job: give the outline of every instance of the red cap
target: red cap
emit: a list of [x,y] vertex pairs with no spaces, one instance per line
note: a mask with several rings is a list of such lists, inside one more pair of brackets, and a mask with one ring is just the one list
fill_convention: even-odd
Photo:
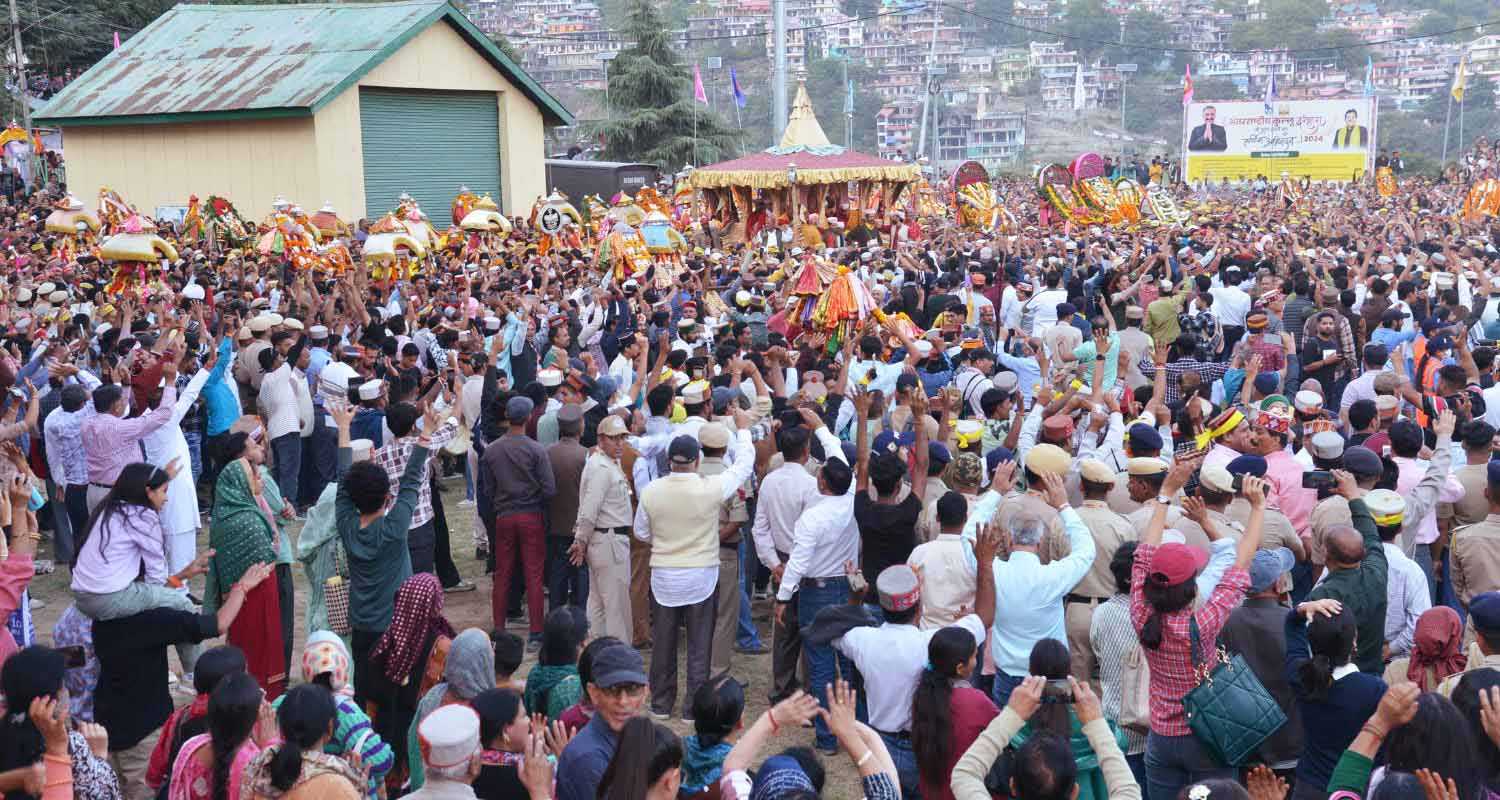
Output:
[[1151,566],[1152,574],[1160,575],[1167,585],[1176,585],[1191,579],[1204,567],[1208,560],[1208,555],[1205,551],[1184,544],[1168,543],[1160,547],[1155,554]]

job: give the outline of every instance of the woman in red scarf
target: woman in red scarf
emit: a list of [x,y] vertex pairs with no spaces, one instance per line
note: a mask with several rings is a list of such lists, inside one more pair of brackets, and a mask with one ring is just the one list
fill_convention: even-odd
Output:
[[1466,659],[1462,651],[1463,625],[1457,613],[1447,606],[1434,606],[1419,616],[1415,626],[1412,651],[1408,659],[1396,659],[1387,669],[1385,677],[1389,684],[1408,682],[1417,684],[1424,692],[1435,691],[1445,678],[1464,671]]
[[[406,580],[397,590],[391,624],[371,651],[371,686],[361,688],[376,707],[370,713],[375,731],[386,742],[405,743],[420,699],[434,685],[442,679],[447,653],[455,632],[443,615],[444,592],[436,576],[430,573],[417,573]],[[387,786],[401,787],[409,773],[406,747],[393,746],[397,764],[387,774]]]

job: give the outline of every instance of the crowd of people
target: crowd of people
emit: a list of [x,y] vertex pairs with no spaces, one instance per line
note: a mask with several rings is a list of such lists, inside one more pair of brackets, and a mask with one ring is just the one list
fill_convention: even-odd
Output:
[[[1012,233],[969,229],[904,205],[876,215],[768,220],[769,236],[694,225],[693,249],[672,281],[596,268],[592,247],[548,249],[523,218],[502,245],[440,251],[408,281],[375,280],[362,264],[340,276],[300,273],[274,256],[178,243],[181,256],[125,295],[104,292],[112,271],[84,249],[66,257],[40,221],[63,189],[52,186],[0,211],[7,260],[0,289],[0,521],[8,540],[0,571],[1,792],[8,798],[485,798],[489,800],[804,800],[821,795],[837,757],[871,800],[1416,797],[1475,800],[1500,792],[1500,292],[1500,239],[1487,221],[1461,218],[1465,186],[1405,175],[1394,198],[1367,184],[1305,184],[1293,193],[1234,186],[1199,201],[1180,191],[1188,221],[1140,227],[1042,226],[1038,198],[1018,181],[996,187],[1018,224]],[[857,277],[883,311],[832,329],[797,313],[789,279],[810,261]],[[49,641],[35,629],[31,580],[64,569],[69,590]],[[489,625],[456,630],[444,601],[488,590]],[[491,577],[477,586],[459,574],[471,551]],[[769,710],[746,720],[757,694]]]

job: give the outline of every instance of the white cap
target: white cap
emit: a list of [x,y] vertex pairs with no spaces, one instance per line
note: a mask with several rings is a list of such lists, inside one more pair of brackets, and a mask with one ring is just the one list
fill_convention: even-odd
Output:
[[187,299],[200,301],[205,299],[205,290],[200,284],[191,284],[184,287],[181,293],[183,297]]
[[553,368],[549,368],[538,371],[537,377],[538,383],[544,387],[552,388],[561,385],[564,376],[561,370]]
[[373,400],[379,398],[384,388],[384,381],[380,379],[375,379],[360,384],[358,391],[359,398],[363,400]]
[[366,461],[370,459],[372,452],[374,448],[373,441],[369,439],[358,439],[350,442],[351,456],[351,461],[354,462]]
[[319,340],[326,339],[329,334],[329,329],[325,326],[320,324],[311,326],[307,331],[310,338],[314,340]]
[[438,708],[422,720],[418,727],[419,747],[424,765],[431,771],[444,772],[466,766],[480,751],[480,720],[478,714],[467,705],[453,704]]

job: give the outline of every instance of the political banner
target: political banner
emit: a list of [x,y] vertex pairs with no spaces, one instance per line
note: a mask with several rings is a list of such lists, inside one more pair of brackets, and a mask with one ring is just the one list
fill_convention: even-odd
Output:
[[1376,97],[1358,97],[1332,100],[1274,100],[1267,104],[1260,101],[1192,102],[1186,108],[1183,133],[1184,175],[1187,181],[1253,180],[1259,175],[1274,183],[1284,172],[1298,181],[1305,177],[1315,181],[1347,181],[1360,179],[1372,166],[1376,137]]

